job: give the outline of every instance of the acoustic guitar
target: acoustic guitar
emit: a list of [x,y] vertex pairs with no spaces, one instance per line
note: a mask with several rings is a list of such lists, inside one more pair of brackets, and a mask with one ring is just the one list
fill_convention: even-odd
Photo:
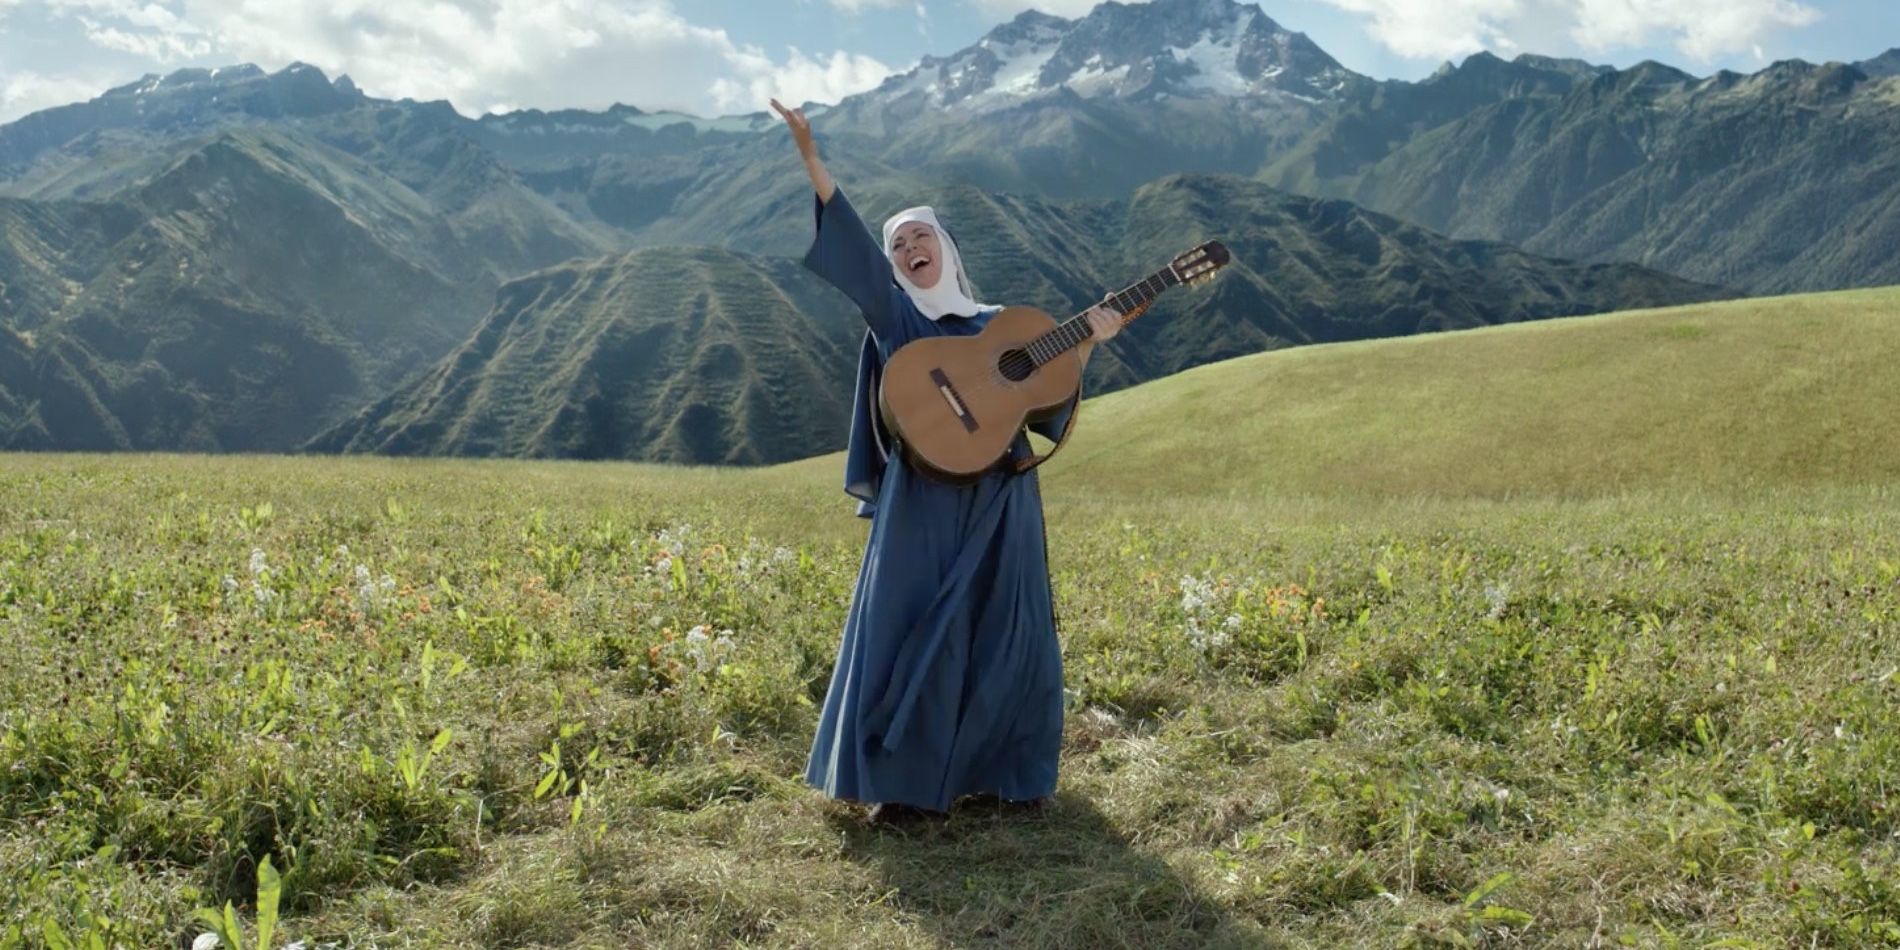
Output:
[[[1000,463],[1027,422],[1053,416],[1075,396],[1081,384],[1081,359],[1074,349],[1093,335],[1086,318],[1081,313],[1060,324],[1043,310],[1018,306],[999,310],[979,334],[966,337],[933,337],[913,341],[895,352],[883,370],[879,394],[880,413],[910,462],[921,471],[952,483],[976,481]],[[1172,287],[1205,283],[1231,258],[1220,242],[1208,242],[1174,259],[1169,266],[1102,301],[1126,322],[1140,315],[1160,293]],[[1019,459],[1018,471],[1024,471],[1047,458]]]

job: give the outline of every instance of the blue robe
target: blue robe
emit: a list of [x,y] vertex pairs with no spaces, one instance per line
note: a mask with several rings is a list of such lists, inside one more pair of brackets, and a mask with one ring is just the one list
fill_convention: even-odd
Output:
[[[872,525],[806,772],[806,780],[836,798],[945,810],[961,795],[989,792],[1014,801],[1046,797],[1055,790],[1063,715],[1062,675],[1037,474],[993,471],[972,485],[951,485],[924,475],[903,461],[876,411],[877,384],[883,364],[899,347],[920,337],[976,334],[996,311],[928,320],[896,282],[886,255],[840,190],[816,206],[817,232],[804,264],[853,299],[870,327],[859,362],[845,486]],[[1053,439],[1076,408],[1073,401],[1061,414],[1031,427]],[[1011,458],[1030,454],[1027,438],[1019,434]]]

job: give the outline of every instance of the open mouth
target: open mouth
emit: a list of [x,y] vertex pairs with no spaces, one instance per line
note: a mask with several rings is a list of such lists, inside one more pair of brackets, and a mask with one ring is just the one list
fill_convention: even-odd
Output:
[[909,268],[912,273],[916,273],[920,271],[931,262],[927,257],[920,257],[911,262]]

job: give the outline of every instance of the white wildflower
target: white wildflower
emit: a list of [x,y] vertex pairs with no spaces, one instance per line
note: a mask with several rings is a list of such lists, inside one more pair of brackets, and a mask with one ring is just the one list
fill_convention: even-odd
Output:
[[1487,614],[1488,619],[1497,619],[1501,617],[1507,605],[1509,589],[1507,585],[1488,585],[1484,588],[1483,595],[1489,607]]
[[684,552],[686,539],[693,529],[687,524],[683,524],[676,527],[663,529],[656,533],[655,540],[669,555],[678,556]]
[[1195,612],[1212,603],[1215,597],[1214,586],[1211,580],[1205,580],[1190,575],[1181,577],[1179,584],[1182,592],[1181,606],[1182,610],[1190,613]]
[[250,554],[249,571],[255,577],[263,577],[269,571],[265,552],[260,548],[254,548]]
[[1210,629],[1203,626],[1198,617],[1190,616],[1185,626],[1185,632],[1190,643],[1199,653],[1205,655],[1223,648],[1230,642],[1227,631],[1217,628]]
[[396,586],[394,578],[386,573],[375,579],[367,565],[359,564],[355,567],[353,575],[359,608],[364,613],[369,613],[378,607],[382,600],[391,594]]
[[684,638],[684,650],[698,672],[705,673],[715,669],[736,648],[732,638],[733,630],[723,629],[714,634],[707,625],[699,624],[687,631]]
[[235,578],[230,575],[225,575],[222,579],[222,587],[223,591],[227,596],[235,594],[239,588],[239,583]]
[[774,549],[772,557],[773,563],[778,564],[786,563],[795,559],[795,555],[792,550],[784,546],[779,546]]
[[709,640],[705,625],[695,625],[685,636],[687,654],[694,662],[696,669],[702,673],[711,669],[713,658],[707,648]]
[[190,950],[216,950],[223,945],[217,933],[211,932],[200,933],[192,942]]

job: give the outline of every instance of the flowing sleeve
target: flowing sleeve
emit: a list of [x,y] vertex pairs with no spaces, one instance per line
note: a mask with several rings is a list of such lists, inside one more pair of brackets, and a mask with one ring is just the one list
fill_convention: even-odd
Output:
[[823,201],[814,193],[816,228],[814,240],[803,261],[805,266],[848,296],[859,308],[873,334],[883,340],[894,341],[898,335],[901,310],[897,296],[904,291],[895,283],[891,264],[841,189],[835,189],[830,202]]

